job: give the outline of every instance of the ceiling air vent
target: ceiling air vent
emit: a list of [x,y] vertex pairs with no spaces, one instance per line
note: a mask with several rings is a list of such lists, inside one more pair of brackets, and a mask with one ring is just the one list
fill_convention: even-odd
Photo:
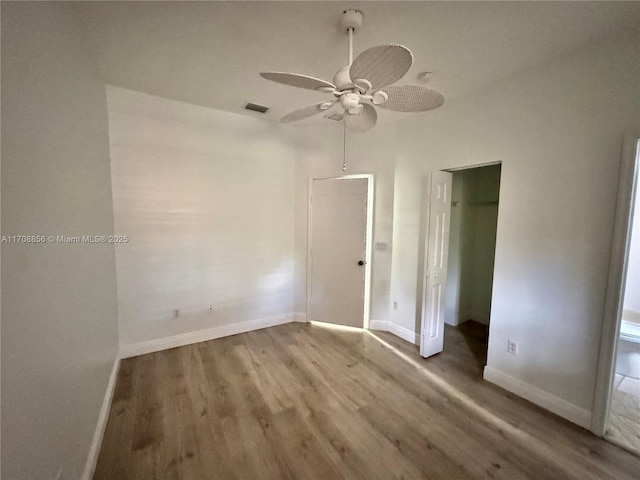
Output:
[[265,113],[269,110],[269,108],[264,106],[249,102],[244,105],[244,109],[264,114]]

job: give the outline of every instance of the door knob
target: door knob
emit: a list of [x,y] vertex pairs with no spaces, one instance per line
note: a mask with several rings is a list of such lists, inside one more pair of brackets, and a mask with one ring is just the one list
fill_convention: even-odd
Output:
[[364,261],[360,260],[359,262],[358,260],[358,265],[362,266],[363,264],[364,266]]

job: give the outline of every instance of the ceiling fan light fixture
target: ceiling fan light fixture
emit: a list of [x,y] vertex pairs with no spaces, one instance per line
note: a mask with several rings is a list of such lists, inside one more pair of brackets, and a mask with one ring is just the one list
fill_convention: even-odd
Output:
[[356,93],[348,93],[340,97],[340,101],[343,107],[347,110],[353,109],[359,105],[360,99],[359,95]]

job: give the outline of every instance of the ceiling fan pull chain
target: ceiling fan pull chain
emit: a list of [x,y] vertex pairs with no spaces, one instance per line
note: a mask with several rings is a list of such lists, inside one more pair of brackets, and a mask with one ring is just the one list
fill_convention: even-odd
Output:
[[346,163],[346,117],[347,113],[345,111],[345,115],[343,119],[343,166],[342,168],[345,172],[347,168]]

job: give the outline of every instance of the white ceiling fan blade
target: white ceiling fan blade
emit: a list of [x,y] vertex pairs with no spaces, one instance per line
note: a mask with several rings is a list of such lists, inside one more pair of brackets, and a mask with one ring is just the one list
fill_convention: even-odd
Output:
[[394,111],[403,112],[421,112],[435,109],[441,106],[444,102],[444,98],[439,92],[425,87],[413,85],[403,85],[395,86],[391,85],[380,90],[384,92],[388,95],[388,99],[384,102],[378,105],[381,108]]
[[377,123],[377,113],[374,107],[368,104],[362,104],[363,108],[361,112],[357,114],[350,114],[346,111],[344,117],[346,124],[346,128],[353,132],[362,133],[371,129]]
[[291,112],[284,116],[281,120],[283,123],[287,123],[304,119],[325,111],[333,105],[335,102],[324,102],[299,109]]
[[337,88],[329,82],[306,75],[282,72],[260,72],[260,74],[263,78],[288,85],[296,87],[314,90],[326,91],[331,92]]
[[353,62],[350,68],[350,77],[354,82],[358,79],[366,79],[371,83],[373,89],[379,89],[393,83],[403,77],[413,63],[413,55],[409,49],[400,45],[389,44],[375,46],[368,49],[361,53]]

